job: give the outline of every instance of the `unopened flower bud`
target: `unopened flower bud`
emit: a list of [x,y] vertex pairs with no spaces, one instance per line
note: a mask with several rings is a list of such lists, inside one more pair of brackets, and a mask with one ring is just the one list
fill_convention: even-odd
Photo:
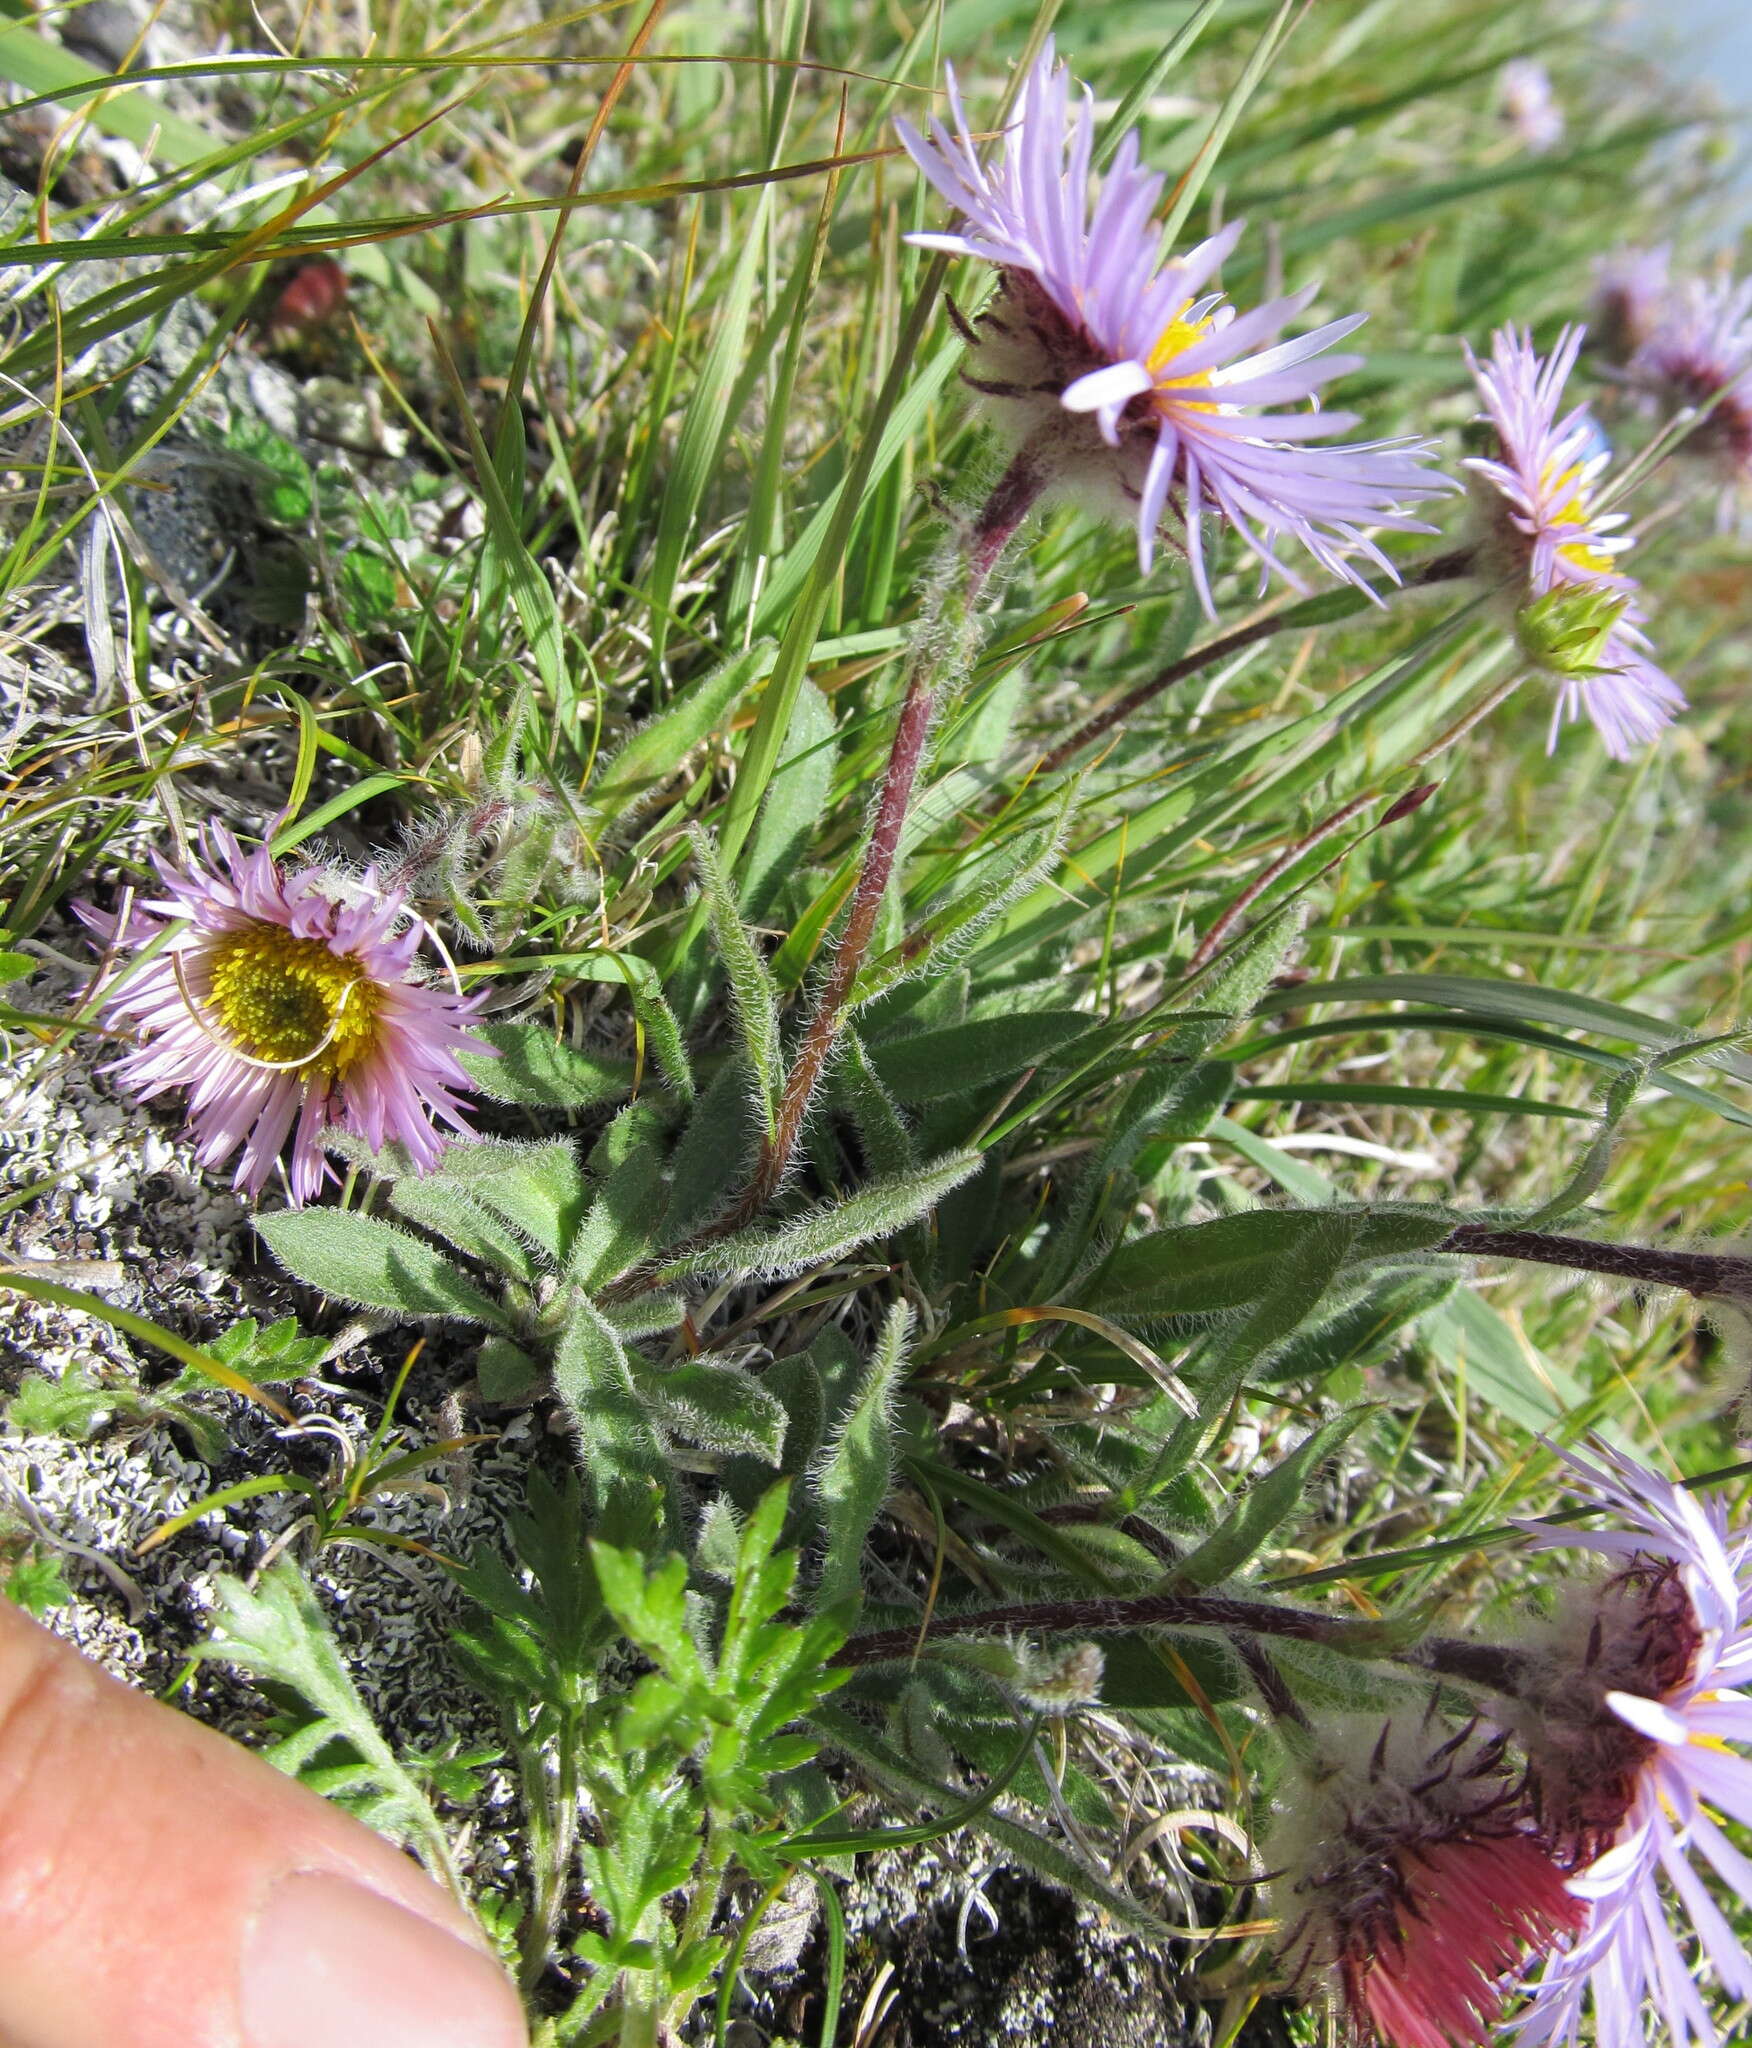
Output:
[[1052,1715],[1066,1715],[1098,1700],[1104,1667],[1103,1652],[1091,1642],[1036,1644],[1026,1638],[995,1638],[956,1643],[951,1650],[955,1659],[989,1674],[1039,1712]]
[[1062,1715],[1099,1701],[1105,1659],[1098,1645],[1085,1641],[1037,1652],[1025,1645],[1017,1680],[1017,1689],[1027,1703],[1045,1714]]

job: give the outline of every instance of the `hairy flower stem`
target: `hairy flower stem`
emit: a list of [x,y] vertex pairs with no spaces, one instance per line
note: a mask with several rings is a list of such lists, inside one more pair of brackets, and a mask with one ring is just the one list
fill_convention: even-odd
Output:
[[1599,1274],[1634,1283],[1674,1288],[1697,1297],[1733,1297],[1752,1303],[1752,1261],[1735,1255],[1690,1252],[1667,1248],[1621,1244],[1532,1231],[1465,1225],[1455,1230],[1435,1248],[1442,1252],[1540,1263]]
[[[1186,655],[1085,722],[1044,756],[1037,773],[1048,774],[1058,771],[1086,747],[1173,686],[1286,629],[1294,629],[1299,613],[1308,625],[1303,602],[1270,613]],[[1469,575],[1474,568],[1474,551],[1469,547],[1447,552],[1413,568],[1405,576],[1402,588],[1421,588]]]
[[849,912],[802,1041],[786,1077],[771,1133],[763,1142],[756,1174],[723,1228],[740,1228],[765,1208],[784,1180],[819,1084],[848,1014],[851,996],[878,920],[927,744],[943,677],[958,670],[973,634],[977,602],[1005,550],[1033,506],[1046,480],[1033,449],[1022,447],[967,530],[941,620],[943,631],[922,630],[909,662],[899,716]]
[[1414,1665],[1445,1677],[1455,1678],[1510,1698],[1517,1696],[1527,1661],[1525,1654],[1513,1648],[1461,1638],[1432,1637],[1398,1653],[1396,1661]]
[[[1256,1635],[1273,1635],[1355,1650],[1381,1647],[1383,1634],[1374,1623],[1349,1621],[1267,1603],[1199,1593],[1166,1592],[1132,1597],[1095,1597],[1038,1603],[1021,1603],[972,1613],[934,1616],[924,1638],[927,1642],[958,1636],[1016,1632],[1092,1634],[1156,1626],[1207,1627]],[[916,1625],[853,1636],[842,1646],[831,1662],[840,1665],[858,1665],[909,1657],[921,1640]]]
[[1249,1673],[1265,1705],[1276,1720],[1292,1724],[1305,1730],[1311,1728],[1310,1719],[1294,1696],[1266,1647],[1252,1635],[1241,1631],[1232,1631],[1229,1640]]
[[1344,1652],[1372,1654],[1514,1698],[1527,1660],[1517,1649],[1461,1638],[1432,1637],[1410,1647],[1392,1648],[1376,1624],[1350,1621],[1268,1603],[1199,1593],[1159,1593],[1130,1598],[1106,1597],[1012,1605],[970,1613],[934,1616],[923,1636],[912,1625],[850,1637],[831,1660],[834,1664],[856,1666],[911,1657],[923,1643],[959,1636],[1011,1633],[1088,1635],[1155,1626],[1208,1627],[1224,1631],[1254,1678],[1269,1709],[1280,1718],[1305,1724],[1306,1717],[1259,1638],[1274,1636],[1324,1644]]
[[[659,2008],[659,1990],[654,1974],[630,1969],[623,1973],[623,2000],[620,2010],[618,2037],[619,2048],[659,2048],[663,2038]],[[650,1913],[640,1925],[639,1935],[657,1949],[658,1917]]]

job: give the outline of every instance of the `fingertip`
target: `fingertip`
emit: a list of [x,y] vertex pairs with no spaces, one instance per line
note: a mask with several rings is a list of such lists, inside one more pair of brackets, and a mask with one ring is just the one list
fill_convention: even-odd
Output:
[[245,1943],[239,2000],[246,2048],[455,2048],[525,2048],[527,2036],[521,2008],[506,1978],[489,1957],[372,1890],[325,1872],[295,1872],[275,1885]]
[[112,1678],[0,1598],[0,2045],[10,2048],[388,2048],[526,2048],[527,2030],[517,1996],[475,1924],[455,1900],[390,1843],[223,1736]]

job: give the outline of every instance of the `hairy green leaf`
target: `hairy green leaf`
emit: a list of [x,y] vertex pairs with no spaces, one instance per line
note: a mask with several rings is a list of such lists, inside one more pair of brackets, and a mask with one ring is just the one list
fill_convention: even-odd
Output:
[[1173,1572],[1175,1583],[1198,1589],[1213,1586],[1239,1572],[1300,1506],[1308,1485],[1326,1459],[1342,1446],[1375,1410],[1365,1408],[1334,1416],[1318,1427],[1291,1453],[1249,1487],[1216,1528]]
[[563,1261],[587,1206],[589,1189],[576,1146],[564,1139],[523,1146],[494,1140],[449,1144],[437,1172],[438,1180],[462,1188],[530,1238],[556,1261]]
[[972,883],[932,909],[905,939],[868,963],[857,979],[852,1000],[859,1007],[910,979],[940,975],[973,954],[1007,908],[1044,884],[1059,865],[1072,821],[1077,784],[1069,785],[1051,818],[1042,825],[1016,835],[975,868]]
[[950,1153],[914,1171],[876,1180],[838,1203],[824,1205],[773,1230],[752,1230],[730,1236],[669,1263],[662,1277],[679,1279],[690,1274],[743,1273],[778,1279],[842,1257],[867,1243],[891,1235],[922,1217],[981,1165],[979,1153]]
[[1138,1238],[1116,1250],[1083,1291],[1102,1314],[1119,1317],[1224,1314],[1266,1297],[1276,1285],[1285,1259],[1318,1236],[1326,1220],[1319,1212],[1259,1209],[1198,1224],[1177,1226]]
[[595,1292],[642,1259],[651,1247],[663,1218],[668,1196],[661,1156],[653,1144],[644,1143],[631,1150],[602,1183],[574,1237],[567,1275],[586,1291]]
[[479,1091],[495,1100],[543,1108],[578,1110],[628,1094],[633,1082],[633,1061],[584,1052],[556,1037],[549,1028],[534,1023],[489,1023],[475,1024],[472,1031],[495,1049],[494,1056],[466,1053],[459,1055]]
[[476,1364],[476,1377],[481,1398],[488,1403],[510,1403],[525,1400],[538,1390],[543,1378],[540,1366],[524,1349],[506,1339],[495,1337],[483,1343]]
[[553,1367],[554,1388],[575,1434],[579,1460],[590,1499],[599,1508],[623,1495],[634,1498],[654,1487],[666,1487],[670,1468],[638,1394],[629,1357],[614,1328],[587,1297],[574,1293]]
[[[1282,1237],[1268,1284],[1260,1285],[1249,1279],[1246,1311],[1223,1321],[1201,1361],[1199,1414],[1179,1421],[1156,1453],[1146,1477],[1124,1490],[1131,1500],[1158,1495],[1199,1457],[1222,1427],[1233,1398],[1283,1341],[1313,1318],[1353,1252],[1362,1220],[1359,1215],[1326,1211],[1299,1219],[1301,1227]],[[1233,1286],[1235,1275],[1231,1271],[1219,1284]]]
[[481,1323],[508,1333],[512,1323],[501,1307],[480,1291],[459,1268],[421,1239],[379,1219],[349,1211],[313,1209],[283,1212],[258,1218],[257,1229],[277,1259],[292,1275],[337,1300],[419,1316],[439,1316]]
[[786,1437],[787,1413],[781,1401],[743,1367],[703,1358],[664,1368],[651,1368],[638,1372],[635,1382],[649,1412],[664,1427],[709,1450],[725,1454],[749,1454],[769,1466],[778,1466]]
[[508,1276],[531,1283],[542,1269],[542,1260],[526,1239],[462,1189],[428,1178],[410,1176],[395,1183],[390,1195],[390,1207],[403,1219],[448,1242],[452,1247]]
[[592,808],[607,819],[619,820],[673,774],[688,755],[722,724],[745,691],[771,667],[775,649],[771,640],[761,640],[686,687],[664,711],[627,740],[598,771],[585,794]]
[[868,1046],[868,1057],[878,1080],[902,1102],[921,1103],[970,1094],[991,1082],[1051,1060],[1051,1056],[1091,1028],[1092,1020],[1080,1010],[1059,1009],[980,1017]]
[[876,1073],[857,1031],[848,1025],[843,1031],[838,1055],[830,1079],[835,1096],[855,1125],[868,1163],[878,1174],[898,1174],[914,1169],[918,1162],[911,1132]]
[[892,1487],[894,1460],[894,1407],[906,1367],[913,1312],[899,1302],[890,1308],[852,1407],[828,1443],[812,1475],[812,1490],[818,1502],[827,1545],[818,1583],[818,1600],[824,1608],[861,1596],[863,1551],[870,1531]]
[[1104,1204],[1112,1199],[1117,1215],[1128,1215],[1136,1186],[1130,1176],[1134,1159],[1149,1141],[1180,1143],[1201,1136],[1223,1104],[1234,1073],[1226,1062],[1197,1060],[1152,1064],[1134,1078],[1105,1122],[1106,1137],[1079,1176],[1042,1249],[1037,1287],[1043,1298],[1056,1299],[1083,1259]]
[[663,1239],[667,1245],[684,1241],[728,1202],[732,1192],[743,1184],[755,1155],[759,1132],[752,1077],[742,1058],[728,1059],[696,1101],[671,1158],[669,1206],[664,1220]]
[[835,721],[832,710],[822,692],[806,680],[801,684],[782,752],[743,863],[741,893],[744,907],[751,918],[762,919],[808,854],[829,805],[833,778]]
[[713,841],[703,829],[695,828],[689,836],[710,913],[713,936],[729,985],[733,1011],[740,1029],[741,1041],[764,1106],[765,1126],[769,1138],[774,1132],[777,1103],[784,1081],[784,1063],[780,1041],[778,991],[765,961],[745,924]]

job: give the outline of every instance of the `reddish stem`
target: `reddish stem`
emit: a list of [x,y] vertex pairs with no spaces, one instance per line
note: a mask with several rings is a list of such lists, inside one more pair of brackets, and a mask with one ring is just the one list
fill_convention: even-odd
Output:
[[[1198,944],[1188,964],[1187,973],[1192,975],[1207,967],[1240,917],[1277,879],[1305,855],[1336,833],[1374,799],[1373,793],[1366,792],[1343,805],[1293,843],[1248,884],[1213,923]],[[1405,817],[1428,800],[1440,785],[1431,782],[1406,792],[1389,804],[1382,816],[1335,859],[1310,880],[1310,887],[1343,861],[1374,832]]]
[[[1259,1639],[1273,1636],[1369,1653],[1515,1697],[1528,1660],[1519,1649],[1459,1638],[1432,1637],[1410,1647],[1393,1649],[1381,1644],[1377,1626],[1258,1601],[1200,1592],[1164,1592],[1132,1597],[1095,1597],[1010,1605],[971,1613],[932,1616],[923,1638],[926,1643],[953,1637],[1025,1633],[1045,1636],[1129,1632],[1140,1627],[1206,1627],[1223,1631],[1241,1654],[1272,1711],[1281,1718],[1303,1722],[1303,1713]],[[857,1666],[912,1657],[922,1644],[919,1628],[910,1625],[853,1636],[833,1655],[833,1664]]]
[[[739,1203],[713,1234],[741,1228],[765,1207],[780,1187],[794,1155],[811,1104],[848,1013],[849,1000],[880,915],[936,709],[939,679],[946,664],[938,637],[927,632],[910,658],[899,717],[848,915],[803,1038],[788,1072],[770,1137],[764,1141],[754,1177]],[[967,534],[963,589],[955,599],[964,617],[953,629],[959,639],[993,570],[1039,495],[1045,479],[1032,450],[1025,446],[1012,460]]]
[[[1378,1637],[1375,1626],[1262,1602],[1201,1593],[1160,1593],[1131,1597],[1097,1597],[1010,1605],[971,1613],[934,1616],[926,1633],[927,1642],[957,1636],[1028,1632],[1047,1634],[1098,1634],[1156,1626],[1204,1627],[1342,1646]],[[837,1665],[858,1665],[912,1656],[920,1638],[917,1625],[856,1635],[843,1644],[832,1660]]]
[[1617,1243],[1535,1231],[1462,1224],[1435,1248],[1442,1252],[1540,1263],[1595,1273],[1636,1284],[1672,1287],[1699,1298],[1730,1297],[1752,1303],[1752,1261],[1732,1253],[1689,1252],[1672,1248]]
[[[1043,757],[1038,773],[1049,774],[1063,767],[1082,750],[1177,683],[1194,676],[1284,629],[1301,608],[1299,604],[1273,612],[1182,657],[1087,721]],[[1434,558],[1406,573],[1403,588],[1422,588],[1471,573],[1474,551],[1464,548]]]

